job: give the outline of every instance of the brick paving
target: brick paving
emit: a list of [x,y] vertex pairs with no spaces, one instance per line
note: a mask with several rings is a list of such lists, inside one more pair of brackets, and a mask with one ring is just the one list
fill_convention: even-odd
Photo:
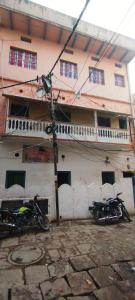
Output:
[[[133,217],[131,223],[125,223],[114,224],[110,226],[98,226],[92,223],[91,220],[81,221],[66,221],[61,223],[59,227],[52,223],[49,232],[28,232],[19,236],[14,236],[0,241],[0,300],[93,300],[135,300],[135,217]],[[19,254],[19,250],[27,247],[30,252],[33,247],[42,247],[43,253],[41,260],[32,265],[13,265],[8,259],[10,253],[18,249],[18,263],[20,259]]]

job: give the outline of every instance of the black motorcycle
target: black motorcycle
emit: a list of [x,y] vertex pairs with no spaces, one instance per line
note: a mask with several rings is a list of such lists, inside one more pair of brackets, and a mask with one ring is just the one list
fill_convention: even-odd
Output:
[[17,231],[21,232],[20,231],[27,226],[32,226],[39,225],[40,228],[45,231],[49,230],[49,221],[47,216],[43,213],[42,212],[39,206],[37,201],[38,195],[36,195],[33,200],[23,204],[20,208],[11,210],[7,209],[0,209],[0,238],[6,237],[10,235],[11,233]]
[[130,222],[131,222],[131,220],[128,212],[124,204],[124,201],[118,197],[123,193],[118,193],[115,198],[110,198],[106,199],[106,203],[100,202],[93,202],[93,206],[91,206],[90,205],[89,210],[92,214],[96,223],[98,224],[107,223],[111,223],[115,221],[118,221],[126,219],[127,220]]

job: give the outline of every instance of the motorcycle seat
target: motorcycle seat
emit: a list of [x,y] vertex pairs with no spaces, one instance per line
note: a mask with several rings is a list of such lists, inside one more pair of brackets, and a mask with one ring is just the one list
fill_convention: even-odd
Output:
[[102,207],[105,207],[106,205],[106,203],[98,202],[94,202],[94,205],[100,207],[98,206]]

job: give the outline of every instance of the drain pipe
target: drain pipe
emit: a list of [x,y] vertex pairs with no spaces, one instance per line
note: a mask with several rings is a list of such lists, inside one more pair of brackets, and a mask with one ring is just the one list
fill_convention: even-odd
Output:
[[[135,151],[134,140],[134,126],[135,128],[134,123],[135,122],[134,119],[135,121],[134,111],[132,99],[131,92],[131,87],[129,78],[130,78],[128,67],[129,66],[126,66],[127,76],[128,89],[129,93],[130,108],[131,114],[131,120],[128,118],[130,131],[131,139],[132,144]],[[131,125],[131,121],[132,119],[132,127]]]

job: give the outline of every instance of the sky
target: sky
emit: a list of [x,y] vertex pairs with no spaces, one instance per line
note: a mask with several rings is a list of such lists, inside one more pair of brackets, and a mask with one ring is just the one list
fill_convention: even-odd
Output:
[[[118,32],[127,36],[135,39],[135,0],[90,0],[86,10],[83,15],[82,20],[86,21],[88,22],[113,31]],[[87,0],[67,0],[69,1],[63,0],[33,0],[31,1],[45,6],[74,17],[78,18],[79,15],[86,1]],[[135,94],[135,57],[130,63],[128,67],[129,69],[129,75],[131,92]]]

